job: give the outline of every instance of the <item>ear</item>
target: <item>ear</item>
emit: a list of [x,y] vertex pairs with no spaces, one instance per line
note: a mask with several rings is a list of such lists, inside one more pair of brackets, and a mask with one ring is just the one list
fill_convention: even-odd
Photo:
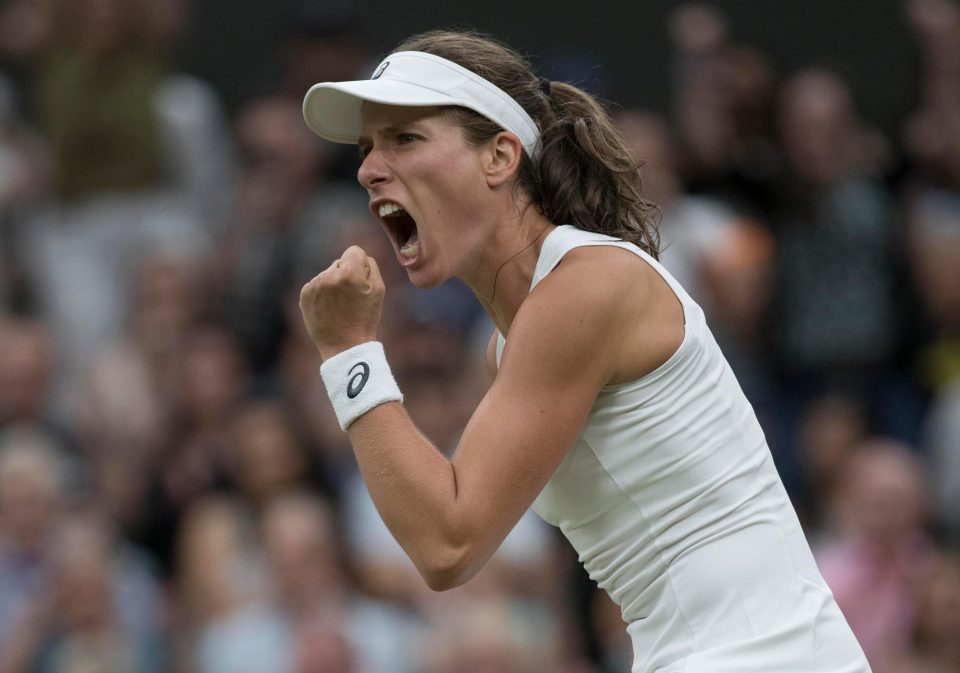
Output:
[[504,131],[490,139],[487,150],[484,172],[488,186],[492,188],[497,187],[513,179],[517,174],[523,151],[522,145],[518,137],[512,133]]

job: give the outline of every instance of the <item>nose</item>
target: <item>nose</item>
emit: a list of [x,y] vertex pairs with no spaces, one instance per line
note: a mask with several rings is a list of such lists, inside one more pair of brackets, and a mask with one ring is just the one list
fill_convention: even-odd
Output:
[[357,173],[357,179],[362,186],[369,189],[387,180],[389,176],[387,169],[383,162],[379,152],[372,148],[362,161],[361,165]]

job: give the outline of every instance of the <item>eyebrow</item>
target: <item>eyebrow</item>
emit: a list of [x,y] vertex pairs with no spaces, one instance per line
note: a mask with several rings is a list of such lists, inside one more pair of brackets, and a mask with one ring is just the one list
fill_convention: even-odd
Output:
[[[378,134],[381,135],[389,135],[394,134],[408,130],[413,121],[409,123],[400,125],[390,125],[379,129]],[[369,144],[372,143],[372,137],[365,135],[360,135],[357,140],[358,145],[365,143]]]

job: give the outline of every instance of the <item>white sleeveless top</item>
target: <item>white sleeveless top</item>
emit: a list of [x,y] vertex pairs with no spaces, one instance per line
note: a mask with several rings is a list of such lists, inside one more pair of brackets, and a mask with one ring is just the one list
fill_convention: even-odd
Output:
[[[686,333],[677,351],[659,368],[636,381],[602,388],[583,431],[532,506],[535,512],[566,535],[592,579],[620,606],[634,649],[633,673],[868,673],[871,669],[819,572],[753,412],[707,326],[701,309],[658,262],[631,243],[562,225],[545,238],[530,290],[574,247],[604,244],[630,250],[651,265],[666,281],[682,303]],[[501,334],[497,346],[498,364],[506,341]]]

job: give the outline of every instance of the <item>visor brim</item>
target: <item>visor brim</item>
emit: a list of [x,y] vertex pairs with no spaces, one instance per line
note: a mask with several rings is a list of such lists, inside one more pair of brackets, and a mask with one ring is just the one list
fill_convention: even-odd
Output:
[[340,82],[327,82],[314,85],[305,96],[303,110],[305,122],[312,131],[321,137],[335,142],[356,144],[362,131],[362,105],[365,101],[398,106],[440,106],[463,105],[463,101],[449,95],[411,83],[387,79]]

